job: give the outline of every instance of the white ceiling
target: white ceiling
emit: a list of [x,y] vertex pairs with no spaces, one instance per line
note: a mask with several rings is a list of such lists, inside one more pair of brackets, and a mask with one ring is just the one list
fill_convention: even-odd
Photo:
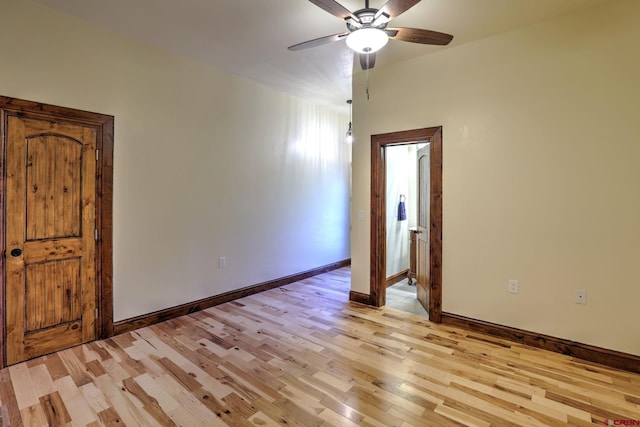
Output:
[[[290,94],[345,108],[351,93],[351,78],[353,71],[353,55],[343,41],[297,52],[287,51],[288,46],[312,39],[345,31],[345,23],[306,0],[34,0],[62,12],[74,15],[97,25],[180,55],[210,64],[220,69]],[[423,0],[394,20],[390,25],[430,29],[455,35],[451,47],[515,29],[612,0]],[[376,67],[371,72],[385,64],[428,54],[447,47],[427,46],[392,40],[377,56]],[[364,0],[340,0],[341,5],[353,11],[364,7]],[[381,8],[385,0],[370,0],[370,7]]]

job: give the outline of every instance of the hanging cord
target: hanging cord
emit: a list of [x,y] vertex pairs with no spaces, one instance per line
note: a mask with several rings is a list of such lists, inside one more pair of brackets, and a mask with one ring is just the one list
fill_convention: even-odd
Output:
[[369,60],[370,58],[368,54],[366,57],[367,66],[366,75],[366,96],[368,101],[370,99],[369,92],[369,68],[370,70],[369,64]]

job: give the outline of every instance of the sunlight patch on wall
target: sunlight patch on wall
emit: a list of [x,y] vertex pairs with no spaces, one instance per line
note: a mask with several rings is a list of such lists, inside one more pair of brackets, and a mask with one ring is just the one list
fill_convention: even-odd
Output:
[[343,160],[346,153],[344,137],[348,124],[348,116],[322,106],[315,105],[298,100],[292,100],[296,105],[290,110],[292,115],[289,121],[289,143],[288,151],[306,166],[320,167],[325,169]]

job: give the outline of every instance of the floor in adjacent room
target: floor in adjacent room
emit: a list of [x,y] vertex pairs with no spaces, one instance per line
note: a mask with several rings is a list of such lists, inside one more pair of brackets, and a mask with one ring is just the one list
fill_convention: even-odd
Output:
[[386,295],[386,306],[407,312],[422,315],[428,317],[428,313],[418,301],[416,295],[416,289],[415,280],[412,281],[413,285],[409,285],[408,279],[405,279],[387,288]]
[[387,307],[377,308],[349,302],[350,268],[344,268],[158,324],[21,363],[0,371],[0,426],[281,426],[477,426],[620,425],[640,420],[640,375],[595,364],[466,330],[430,323],[425,317]]

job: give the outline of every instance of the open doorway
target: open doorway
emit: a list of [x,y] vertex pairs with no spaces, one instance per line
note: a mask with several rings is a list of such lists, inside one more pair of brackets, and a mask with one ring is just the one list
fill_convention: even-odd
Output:
[[442,286],[442,127],[434,127],[376,135],[371,138],[372,147],[371,154],[371,250],[370,255],[371,267],[370,290],[370,304],[382,307],[386,302],[387,267],[386,234],[387,204],[386,185],[386,169],[387,149],[394,146],[405,145],[412,143],[429,142],[429,204],[428,208],[429,218],[425,225],[428,229],[425,243],[428,247],[428,259],[422,260],[426,263],[429,279],[422,292],[417,288],[417,297],[428,312],[430,321],[441,322]]
[[[386,199],[386,306],[428,317],[427,311],[418,299],[418,288],[421,292],[428,293],[428,250],[428,234],[429,212],[429,141],[421,141],[385,147]],[[428,300],[427,295],[422,295],[423,300]],[[418,282],[424,286],[416,286]]]

